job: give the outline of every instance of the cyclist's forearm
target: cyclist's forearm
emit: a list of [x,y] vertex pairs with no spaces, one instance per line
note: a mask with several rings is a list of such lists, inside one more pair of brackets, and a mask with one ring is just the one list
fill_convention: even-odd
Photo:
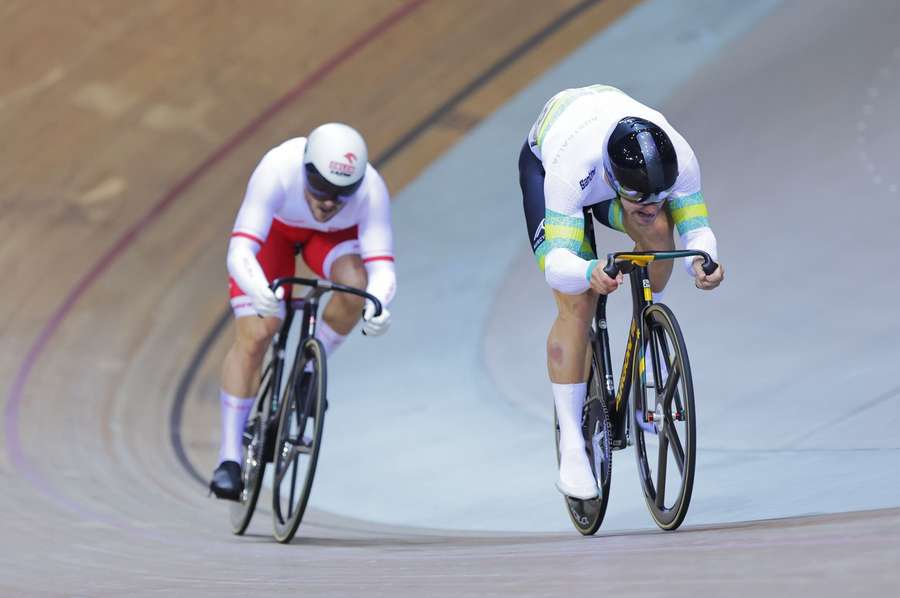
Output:
[[587,290],[590,286],[590,275],[593,268],[596,264],[596,260],[586,260],[565,249],[555,248],[548,253],[545,259],[545,279],[552,288],[560,292],[568,294],[579,294]]
[[[698,191],[686,196],[672,199],[669,204],[669,210],[684,247],[689,250],[701,250],[709,253],[713,259],[717,261],[717,248],[716,239],[709,225],[708,210],[702,192]],[[689,275],[694,276],[692,264],[694,258],[686,258],[684,263]]]
[[[718,261],[717,246],[716,238],[712,230],[708,226],[698,228],[688,231],[680,236],[685,249],[704,251],[710,255],[714,261]],[[692,266],[695,257],[689,257],[684,260],[685,267],[690,275],[693,277],[694,273]]]
[[364,265],[366,269],[368,277],[368,281],[366,291],[379,299],[385,307],[391,302],[396,292],[396,276],[393,258],[388,259],[374,259],[364,260]]
[[226,261],[228,272],[242,290],[246,291],[257,288],[268,287],[268,280],[256,257],[260,244],[244,236],[234,236],[230,239]]

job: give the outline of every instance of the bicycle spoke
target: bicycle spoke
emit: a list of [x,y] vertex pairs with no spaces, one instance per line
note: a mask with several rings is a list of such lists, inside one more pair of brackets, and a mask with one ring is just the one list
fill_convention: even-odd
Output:
[[288,467],[288,463],[287,459],[283,456],[276,460],[279,461],[276,465],[275,478],[275,485],[280,485],[284,478],[287,472]]
[[[662,356],[666,363],[666,367],[671,367],[672,360],[669,353],[668,343],[667,343],[665,334],[661,331],[658,338],[659,346]],[[677,388],[674,395],[674,401],[676,405],[676,409],[679,411],[683,411],[683,404]]]
[[680,368],[676,365],[671,369],[662,394],[662,401],[663,411],[666,413],[670,413],[673,399],[677,391],[677,387],[680,376]]
[[295,454],[292,460],[292,471],[289,500],[288,507],[288,517],[290,517],[293,512],[294,503],[294,499],[299,456]]
[[659,439],[657,471],[656,498],[655,502],[658,508],[663,509],[665,501],[667,458],[668,445],[667,426],[663,426],[658,437]]
[[672,450],[674,456],[681,475],[684,475],[684,450],[677,431],[670,413],[666,412],[665,416],[666,422],[666,434],[671,444]]

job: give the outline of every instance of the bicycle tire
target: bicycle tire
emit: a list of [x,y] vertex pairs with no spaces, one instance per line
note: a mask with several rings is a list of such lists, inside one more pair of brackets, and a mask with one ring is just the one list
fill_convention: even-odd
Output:
[[[582,418],[582,432],[585,439],[588,455],[595,477],[598,481],[598,497],[586,500],[564,496],[567,512],[575,528],[584,536],[594,535],[599,529],[603,521],[609,500],[612,465],[611,428],[608,409],[600,381],[603,377],[599,375],[600,370],[595,356],[592,362],[591,373],[588,382],[588,390]],[[554,414],[557,462],[559,464],[560,455],[559,448],[559,428],[557,419]]]
[[264,369],[256,399],[251,411],[252,415],[245,424],[242,469],[242,477],[243,487],[239,500],[232,503],[230,507],[230,518],[233,534],[243,535],[253,516],[262,485],[266,461],[263,455],[263,449],[265,442],[266,427],[264,423],[270,410],[270,402],[273,395],[273,365],[271,360]]
[[[326,394],[326,365],[324,348],[318,339],[308,337],[298,349],[289,380],[279,407],[278,424],[273,465],[272,497],[274,536],[280,543],[289,543],[294,537],[302,519],[310,495],[320,447],[324,421],[324,402]],[[302,480],[298,480],[300,457],[305,454],[308,458]],[[305,385],[301,384],[306,365],[312,363],[312,370]],[[305,433],[308,429],[311,433],[307,444]],[[289,487],[284,485],[290,471]]]
[[[695,474],[697,429],[693,386],[688,354],[681,329],[672,311],[665,304],[654,304],[646,308],[642,316],[642,342],[648,349],[644,364],[654,375],[653,422],[646,422],[644,413],[648,413],[646,376],[639,366],[634,368],[632,411],[634,419],[635,451],[640,480],[648,509],[657,526],[666,531],[675,530],[682,524],[689,508]],[[678,492],[671,492],[670,479],[670,460],[679,474]],[[659,359],[666,360],[666,372],[662,371]],[[662,403],[658,401],[661,385],[663,390]],[[636,352],[635,360],[639,359],[640,352]]]

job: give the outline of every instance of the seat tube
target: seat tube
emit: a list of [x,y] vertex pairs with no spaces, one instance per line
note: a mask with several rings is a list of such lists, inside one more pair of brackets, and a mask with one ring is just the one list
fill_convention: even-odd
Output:
[[306,298],[303,305],[303,314],[300,332],[300,343],[310,337],[314,336],[315,332],[319,297],[316,292],[311,292]]

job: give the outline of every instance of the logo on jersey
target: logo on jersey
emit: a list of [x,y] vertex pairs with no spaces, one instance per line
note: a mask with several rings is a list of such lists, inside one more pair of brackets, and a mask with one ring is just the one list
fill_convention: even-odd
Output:
[[356,169],[355,163],[357,162],[358,158],[353,152],[349,152],[343,155],[347,162],[341,162],[334,160],[329,163],[329,170],[334,174],[341,176],[349,177],[352,176]]
[[538,246],[539,246],[544,242],[545,238],[545,232],[544,227],[545,219],[542,219],[538,227],[533,236],[532,244],[533,250],[537,250]]
[[596,172],[596,168],[591,169],[587,176],[579,181],[579,183],[581,190],[585,190],[592,180]]

